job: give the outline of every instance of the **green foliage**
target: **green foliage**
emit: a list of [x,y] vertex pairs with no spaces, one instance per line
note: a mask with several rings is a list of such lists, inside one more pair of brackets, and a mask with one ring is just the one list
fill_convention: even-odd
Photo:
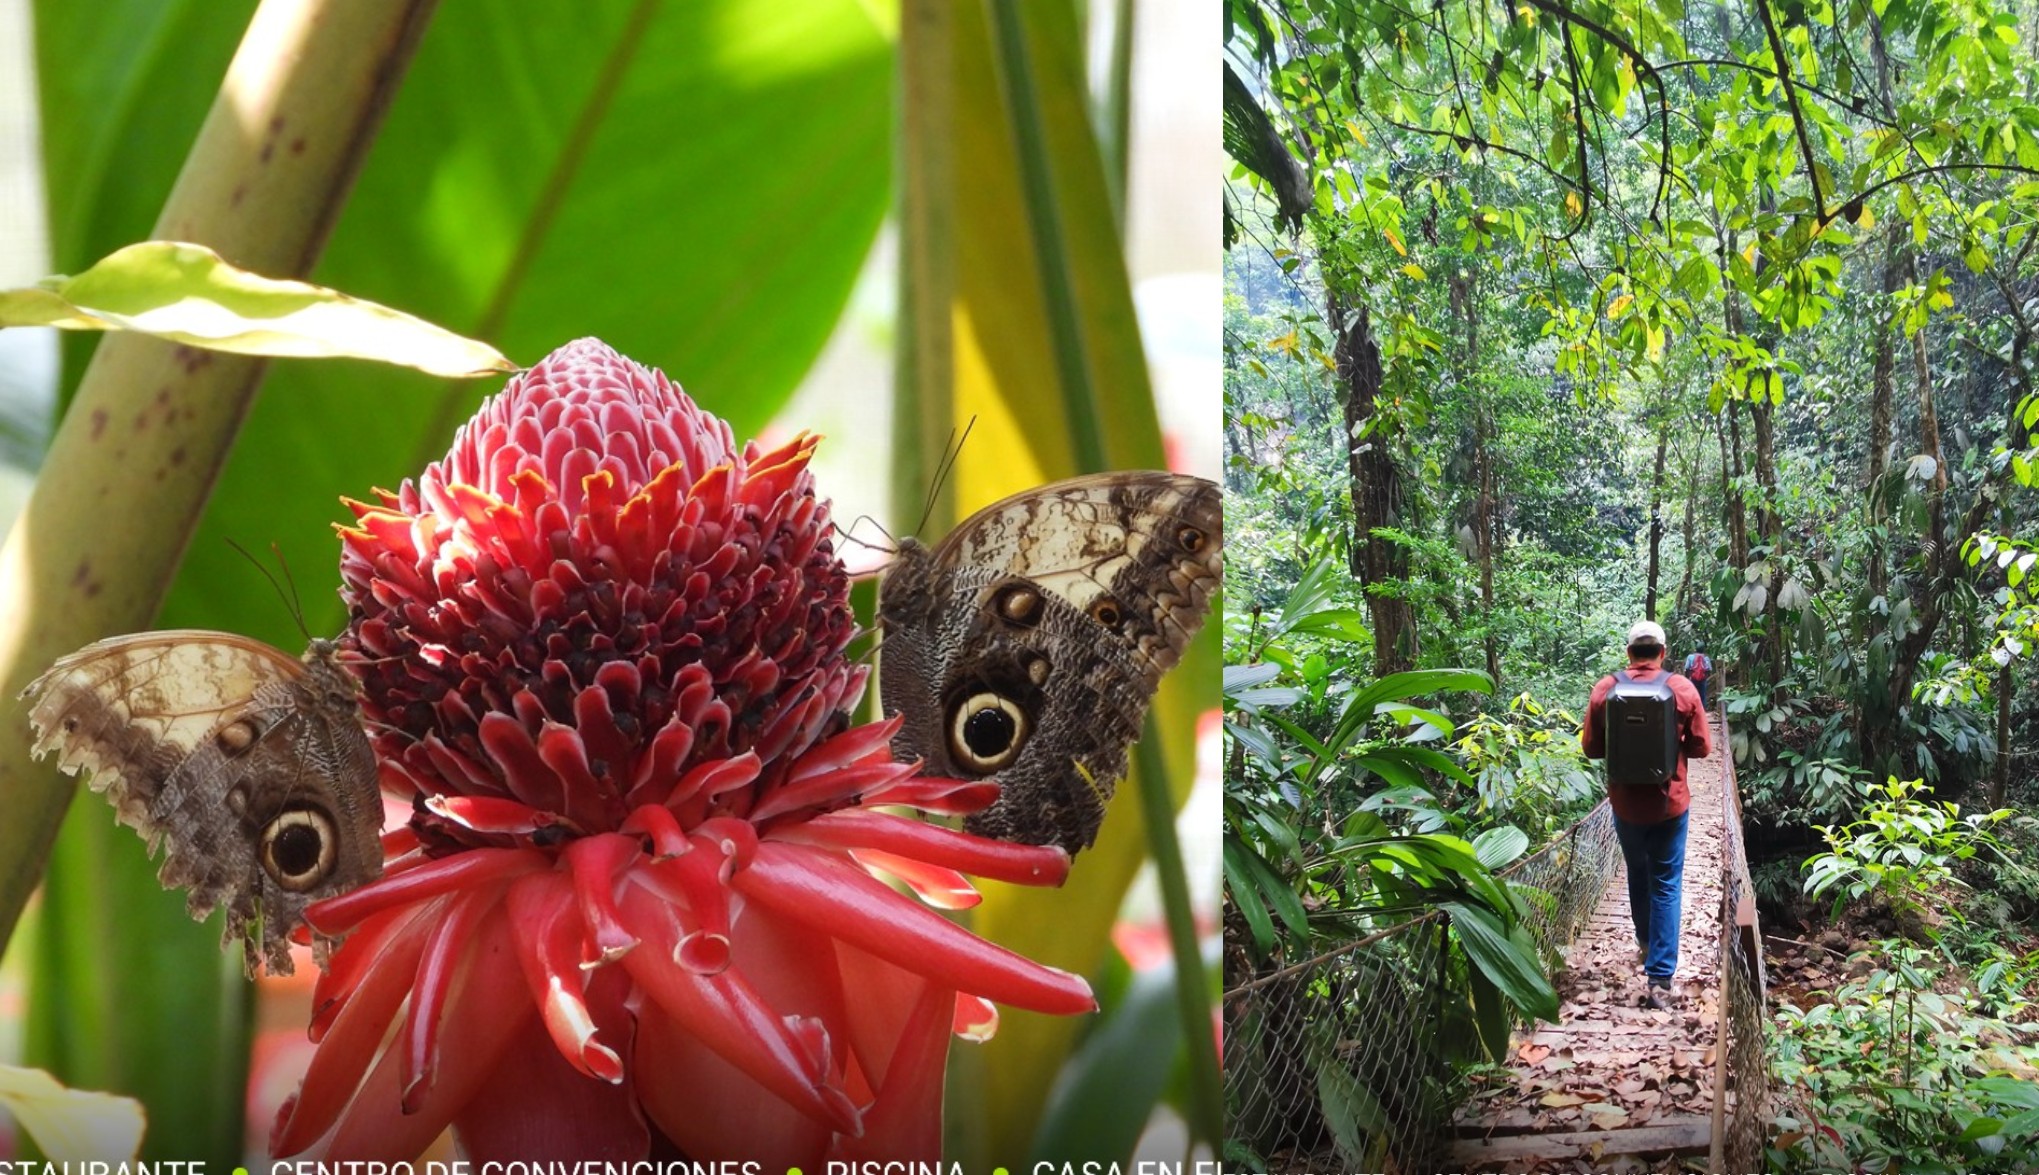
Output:
[[2039,1024],[2012,1021],[1975,1010],[1976,991],[1937,991],[1922,949],[1902,942],[1884,942],[1875,951],[1892,965],[1845,984],[1805,1012],[1787,1005],[1777,1014],[1772,1071],[1793,1103],[1774,1123],[1778,1132],[1768,1155],[1772,1171],[1898,1170],[1928,1172],[2016,1169],[2039,1159],[2039,1089],[2030,1080],[2039,1051],[2031,1042]]
[[1603,774],[1585,758],[1578,737],[1580,722],[1569,710],[1545,708],[1526,692],[1513,698],[1504,712],[1481,712],[1464,723],[1454,749],[1476,781],[1477,794],[1469,817],[1484,816],[1507,820],[1532,834],[1529,839],[1539,843],[1570,824],[1595,804],[1603,793]]
[[1806,861],[1806,892],[1814,898],[1835,890],[1834,917],[1849,900],[1879,895],[1900,913],[1920,915],[1932,890],[1957,881],[1954,866],[1985,848],[2000,847],[1988,827],[2012,814],[2007,810],[1962,816],[1955,802],[1932,803],[1920,798],[1926,787],[1920,780],[1902,781],[1892,776],[1883,786],[1863,785],[1866,802],[1863,818],[1843,827],[1825,826],[1819,828],[1830,849]]

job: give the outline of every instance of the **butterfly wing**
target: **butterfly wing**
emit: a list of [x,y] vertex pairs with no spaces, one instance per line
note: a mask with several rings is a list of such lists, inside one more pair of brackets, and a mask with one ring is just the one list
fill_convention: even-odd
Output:
[[188,909],[199,919],[223,903],[228,909],[227,936],[245,939],[251,973],[257,960],[254,922],[272,971],[289,973],[288,935],[301,922],[304,904],[371,879],[380,871],[380,806],[372,751],[354,715],[349,684],[323,641],[306,662],[234,634],[181,629],[109,638],[61,659],[27,689],[36,755],[53,752],[62,771],[89,774],[88,785],[113,803],[119,821],[138,830],[153,854],[166,847],[159,881],[188,890]]
[[908,716],[895,747],[926,760],[931,773],[969,778],[995,776],[1002,785],[1000,801],[965,824],[975,833],[1024,842],[1060,844],[1073,853],[1092,843],[1154,691],[1202,623],[1220,575],[1222,507],[1218,486],[1202,479],[1155,472],[1100,474],[1059,482],[1005,499],[974,514],[932,549],[908,541],[881,588],[881,680],[885,709]]

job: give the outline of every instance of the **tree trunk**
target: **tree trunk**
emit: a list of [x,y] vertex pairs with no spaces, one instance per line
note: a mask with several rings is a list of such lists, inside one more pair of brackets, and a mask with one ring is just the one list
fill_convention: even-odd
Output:
[[1684,464],[1685,504],[1682,532],[1684,556],[1683,572],[1676,606],[1678,615],[1683,619],[1693,612],[1693,594],[1695,559],[1695,525],[1700,456],[1698,446],[1689,446]]
[[1475,491],[1472,527],[1481,601],[1483,642],[1487,672],[1499,688],[1500,666],[1493,580],[1494,549],[1497,539],[1495,475],[1493,470],[1491,405],[1482,397],[1476,381],[1479,364],[1479,313],[1476,282],[1470,275],[1452,274],[1448,284],[1451,306],[1464,324],[1463,348],[1460,354],[1457,381],[1462,396],[1473,406],[1473,458]]
[[1478,427],[1480,463],[1480,483],[1476,505],[1481,591],[1484,616],[1484,641],[1488,675],[1494,680],[1496,696],[1500,695],[1501,673],[1493,580],[1494,549],[1498,536],[1494,466],[1491,445],[1491,421],[1487,412],[1483,410]]
[[1376,675],[1384,675],[1412,668],[1417,654],[1416,622],[1410,603],[1399,594],[1409,572],[1406,549],[1375,534],[1377,528],[1398,526],[1402,507],[1401,475],[1393,456],[1391,431],[1375,411],[1383,377],[1379,349],[1371,333],[1368,307],[1358,306],[1347,324],[1345,310],[1334,293],[1327,301],[1331,324],[1337,335],[1334,357],[1337,377],[1344,386],[1344,411],[1354,523],[1350,568],[1365,590],[1374,631]]
[[1724,470],[1723,479],[1727,501],[1724,519],[1729,530],[1730,558],[1737,572],[1746,567],[1750,558],[1750,550],[1745,500],[1742,491],[1746,471],[1740,422],[1740,402],[1731,398],[1724,407],[1727,415],[1729,446],[1723,454],[1732,460],[1728,469]]
[[[1874,342],[1869,440],[1865,466],[1866,520],[1871,528],[1868,556],[1867,581],[1871,598],[1884,595],[1888,586],[1886,546],[1875,530],[1886,523],[1879,498],[1891,443],[1894,390],[1894,334],[1901,328],[1895,311],[1877,330]],[[1894,218],[1885,225],[1882,288],[1887,303],[1902,283],[1899,226],[1905,223]]]
[[1658,619],[1657,613],[1661,539],[1665,530],[1662,518],[1664,479],[1669,438],[1669,415],[1660,424],[1657,438],[1649,515],[1649,523],[1646,599],[1644,613],[1651,619]]
[[1758,532],[1766,548],[1764,560],[1767,570],[1763,578],[1766,589],[1761,630],[1755,659],[1768,661],[1770,681],[1775,688],[1784,679],[1785,637],[1778,599],[1783,578],[1781,562],[1781,519],[1777,510],[1778,490],[1774,450],[1774,404],[1766,391],[1760,391],[1750,404],[1755,436],[1755,474],[1760,496]]
[[1996,727],[1997,755],[1988,792],[1990,810],[2003,808],[2008,782],[2010,755],[2010,734],[2013,693],[2015,689],[2010,660],[1999,668],[1996,687],[1997,699]]

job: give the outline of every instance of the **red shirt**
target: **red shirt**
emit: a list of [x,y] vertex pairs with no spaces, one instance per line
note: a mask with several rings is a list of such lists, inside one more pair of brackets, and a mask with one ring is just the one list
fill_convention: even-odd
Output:
[[[1686,777],[1686,759],[1710,757],[1712,749],[1710,728],[1696,687],[1682,675],[1669,674],[1669,685],[1677,705],[1682,753],[1668,787],[1608,786],[1614,815],[1630,824],[1656,824],[1686,812],[1690,805],[1690,793]],[[1591,694],[1581,735],[1583,751],[1590,760],[1605,757],[1605,700],[1616,679],[1610,674],[1599,681]],[[1647,662],[1633,663],[1627,668],[1634,679],[1646,682],[1657,680],[1658,675],[1669,672]]]

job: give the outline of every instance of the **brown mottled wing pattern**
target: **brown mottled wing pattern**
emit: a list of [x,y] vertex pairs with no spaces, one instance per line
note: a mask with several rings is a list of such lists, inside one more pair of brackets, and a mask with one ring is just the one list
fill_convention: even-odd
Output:
[[[243,937],[251,974],[259,957],[253,923],[260,922],[260,948],[272,971],[289,974],[288,938],[309,902],[359,884],[379,874],[381,809],[372,752],[355,716],[351,682],[334,662],[330,642],[316,642],[304,661],[234,634],[186,630],[112,637],[59,660],[26,690],[37,755],[54,752],[62,771],[88,774],[89,787],[111,801],[119,821],[139,831],[152,854],[166,848],[158,879],[167,887],[187,887],[189,911],[199,919],[221,904],[227,906],[227,938]],[[264,852],[278,821],[308,823],[318,883],[286,888]]]
[[[907,717],[894,749],[926,760],[930,774],[999,779],[1001,800],[966,822],[972,832],[1016,841],[1059,844],[1073,853],[1092,843],[1154,691],[1202,623],[1221,574],[1222,505],[1218,486],[1202,479],[1157,472],[1120,472],[1071,479],[1014,496],[977,512],[931,549],[908,539],[881,586],[881,680],[884,709]],[[962,712],[973,699],[984,699],[1011,715],[993,722],[1017,730],[1021,743],[1011,760],[987,771],[973,766]]]

